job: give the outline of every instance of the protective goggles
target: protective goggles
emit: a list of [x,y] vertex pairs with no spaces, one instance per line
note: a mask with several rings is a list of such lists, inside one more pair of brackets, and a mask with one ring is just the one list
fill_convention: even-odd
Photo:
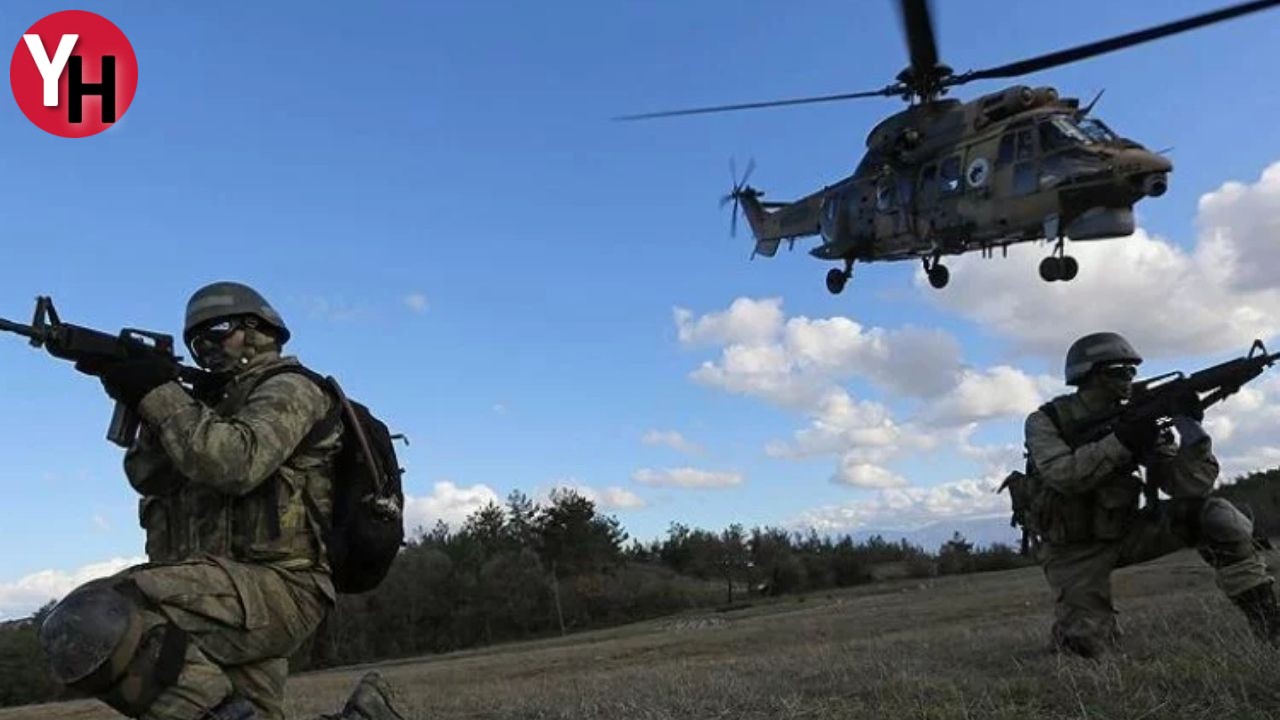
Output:
[[1128,363],[1113,363],[1100,367],[1098,371],[1102,376],[1117,380],[1133,380],[1136,376],[1137,370],[1135,365]]
[[206,324],[193,330],[187,338],[188,347],[196,358],[215,352],[220,351],[225,340],[235,332],[243,327],[243,323],[236,319],[225,319]]

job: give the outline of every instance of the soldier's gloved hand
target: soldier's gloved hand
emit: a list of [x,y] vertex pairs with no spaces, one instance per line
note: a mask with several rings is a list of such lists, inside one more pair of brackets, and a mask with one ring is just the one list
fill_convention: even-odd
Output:
[[116,365],[107,369],[101,376],[103,386],[109,396],[131,408],[135,408],[144,396],[152,390],[161,385],[177,378],[177,365],[160,357],[148,356],[120,362]]
[[1135,455],[1140,455],[1154,446],[1158,438],[1159,430],[1154,419],[1121,416],[1113,430],[1115,436],[1125,448]]

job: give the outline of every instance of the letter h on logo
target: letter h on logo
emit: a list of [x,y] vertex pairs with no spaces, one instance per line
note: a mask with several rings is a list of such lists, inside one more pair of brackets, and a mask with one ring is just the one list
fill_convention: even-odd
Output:
[[110,55],[102,56],[102,80],[98,83],[86,83],[83,79],[83,57],[74,55],[69,58],[68,97],[68,123],[79,123],[83,121],[82,112],[82,102],[85,97],[95,95],[102,98],[101,109],[102,123],[114,123],[116,119],[116,90],[115,57]]

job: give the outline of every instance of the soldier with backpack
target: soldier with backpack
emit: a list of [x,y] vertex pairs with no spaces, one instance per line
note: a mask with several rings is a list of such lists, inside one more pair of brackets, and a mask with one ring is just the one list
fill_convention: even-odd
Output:
[[[159,720],[282,720],[288,658],[307,641],[334,606],[337,592],[370,590],[386,572],[402,538],[400,475],[385,427],[362,406],[347,399],[333,379],[320,377],[281,351],[291,334],[279,314],[253,288],[223,281],[198,289],[187,305],[184,340],[194,360],[210,375],[191,389],[178,382],[174,363],[153,355],[80,369],[101,378],[107,394],[144,418],[137,440],[126,452],[124,465],[129,481],[141,496],[139,513],[149,562],[76,588],[50,612],[39,633],[54,674],[63,684],[99,698],[126,716]],[[382,679],[374,672],[362,679],[341,714],[326,717],[344,720],[402,720]]]
[[[1140,356],[1124,337],[1106,332],[1083,336],[1067,350],[1065,380],[1077,392],[1052,399],[1026,419],[1027,473],[1013,473],[1007,482],[1014,500],[1015,519],[1038,541],[1037,554],[1055,597],[1054,645],[1057,649],[1089,657],[1101,656],[1116,645],[1120,633],[1111,599],[1110,576],[1114,569],[1149,560],[1193,546],[1214,569],[1218,586],[1243,612],[1256,636],[1275,645],[1280,639],[1280,611],[1265,564],[1256,551],[1250,520],[1227,500],[1211,496],[1219,469],[1210,437],[1201,425],[1203,410],[1198,397],[1179,398],[1170,431],[1159,426],[1154,418],[1122,413],[1103,437],[1082,437],[1098,418],[1112,416],[1130,399]],[[1148,504],[1139,506],[1146,487]],[[1157,500],[1156,489],[1170,499]]]

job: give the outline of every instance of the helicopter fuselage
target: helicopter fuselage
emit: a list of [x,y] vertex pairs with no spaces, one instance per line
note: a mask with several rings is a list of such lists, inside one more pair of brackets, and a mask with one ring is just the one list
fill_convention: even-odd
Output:
[[935,264],[940,256],[998,248],[1034,240],[1089,240],[1127,236],[1134,232],[1133,205],[1144,197],[1163,195],[1172,166],[1167,159],[1115,134],[1074,99],[1059,99],[1054,89],[1017,86],[964,103],[951,99],[918,104],[879,123],[867,137],[868,151],[851,176],[793,203],[760,204],[753,188],[744,203],[761,254],[772,255],[779,241],[819,234],[823,243],[809,251],[816,258],[854,263],[922,258]]

